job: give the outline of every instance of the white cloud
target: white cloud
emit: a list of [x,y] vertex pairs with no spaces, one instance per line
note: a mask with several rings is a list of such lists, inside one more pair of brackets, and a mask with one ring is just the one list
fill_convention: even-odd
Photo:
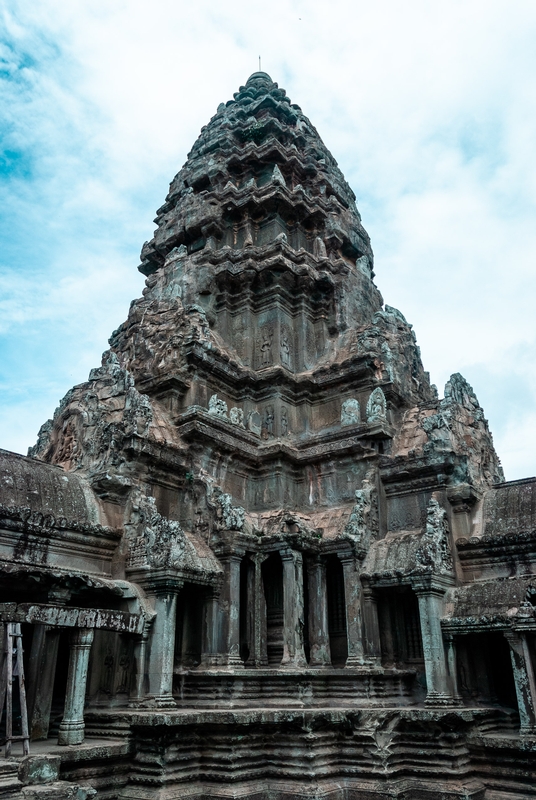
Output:
[[[307,113],[334,154],[354,190],[376,254],[377,282],[387,302],[400,308],[414,324],[426,367],[441,386],[452,371],[466,372],[484,406],[511,479],[536,470],[530,455],[536,448],[533,309],[535,305],[536,107],[534,92],[536,5],[529,0],[456,0],[444,5],[422,0],[320,3],[314,0],[227,3],[127,0],[39,0],[31,4],[10,0],[3,10],[4,42],[0,50],[4,120],[0,127],[8,153],[3,188],[4,225],[0,231],[0,273],[7,281],[0,303],[4,347],[2,384],[28,387],[7,398],[0,440],[22,450],[36,437],[34,394],[50,407],[86,367],[97,362],[109,334],[125,316],[129,299],[140,294],[141,281],[135,270],[140,245],[153,233],[152,217],[203,124],[256,68],[259,52],[265,68]],[[26,422],[15,425],[17,403]]]

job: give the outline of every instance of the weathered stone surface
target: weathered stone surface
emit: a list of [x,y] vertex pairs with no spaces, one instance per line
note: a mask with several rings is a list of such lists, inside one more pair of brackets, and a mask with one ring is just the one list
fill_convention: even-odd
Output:
[[24,787],[9,767],[4,780],[12,796],[83,796],[91,784],[103,798],[240,797],[258,800],[293,798],[504,799],[533,796],[536,711],[536,537],[534,480],[505,483],[486,420],[472,389],[459,373],[450,377],[441,400],[424,369],[413,329],[399,310],[384,304],[373,279],[373,255],[351,190],[311,122],[266,73],[255,73],[204,127],[157,214],[155,236],[142,247],[140,268],[147,284],[87,381],[69,390],[26,458],[0,452],[0,617],[24,623],[30,728],[34,740],[58,733],[62,747],[42,742],[61,763],[51,783],[30,784],[30,768],[23,767]]

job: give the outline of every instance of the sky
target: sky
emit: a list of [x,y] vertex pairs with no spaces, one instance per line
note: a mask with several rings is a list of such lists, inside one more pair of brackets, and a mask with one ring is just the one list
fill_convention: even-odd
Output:
[[141,294],[144,279],[137,270],[141,245],[153,236],[155,213],[203,125],[257,68],[259,63],[313,122],[352,187],[375,253],[376,281],[386,303],[400,309],[415,329],[425,368],[441,394],[450,374],[460,371],[472,385],[488,419],[508,480],[536,475],[536,3],[532,0],[450,0],[446,3],[415,0],[343,0],[197,1],[171,0],[4,0],[0,19],[0,447],[24,454],[64,393],[97,366],[112,331],[126,318],[130,301]]

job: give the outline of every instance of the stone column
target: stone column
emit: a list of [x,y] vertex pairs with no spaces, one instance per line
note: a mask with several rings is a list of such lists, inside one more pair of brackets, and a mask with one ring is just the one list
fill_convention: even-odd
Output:
[[84,708],[88,668],[90,651],[94,636],[94,629],[82,628],[74,630],[71,636],[65,705],[63,718],[59,728],[58,745],[76,745],[83,742],[85,726],[84,721]]
[[136,707],[139,703],[146,695],[146,683],[145,679],[146,673],[146,657],[148,640],[151,621],[146,621],[144,625],[143,632],[136,637],[134,648],[134,662],[136,666],[136,681],[134,691],[129,700],[129,706]]
[[263,553],[256,553],[251,556],[254,567],[251,583],[253,585],[248,587],[248,599],[251,611],[250,616],[250,654],[247,662],[248,666],[261,667],[267,666],[268,662],[267,653],[267,629],[266,606],[262,576],[262,564],[268,556]]
[[60,629],[36,624],[34,628],[27,678],[28,690],[28,709],[30,733],[31,740],[46,739],[48,735],[52,698],[60,634]]
[[451,633],[444,634],[444,639],[446,647],[446,653],[449,677],[450,679],[450,689],[454,704],[462,704],[462,698],[459,690],[458,681],[457,661],[456,652],[456,645],[454,639],[454,635]]
[[201,666],[208,667],[215,666],[221,664],[221,657],[219,645],[220,641],[219,633],[221,616],[217,590],[213,587],[209,587],[204,604],[203,620]]
[[319,555],[309,557],[307,565],[309,600],[309,632],[310,654],[310,666],[320,667],[331,665],[331,658],[328,623],[327,604],[326,569],[325,563]]
[[443,610],[444,589],[428,586],[424,587],[415,587],[418,600],[427,689],[426,704],[430,705],[445,704],[451,704],[453,699],[449,689],[445,651],[440,621]]
[[375,667],[381,665],[381,653],[380,634],[377,598],[375,593],[369,582],[364,582],[362,586],[363,610],[363,621],[365,645],[365,660]]
[[536,729],[536,687],[534,671],[526,637],[526,633],[510,630],[503,633],[509,645],[520,719],[520,734],[534,733]]
[[287,549],[281,552],[283,571],[283,652],[281,666],[288,668],[301,668],[307,665],[305,657],[303,639],[304,618],[303,599],[303,586],[302,553],[291,549]]
[[224,617],[224,648],[223,661],[228,667],[239,668],[243,667],[243,663],[240,657],[240,566],[244,552],[237,551],[219,556],[220,561],[224,569],[224,578],[222,594],[223,607],[225,612]]
[[172,696],[176,623],[177,594],[181,586],[174,585],[157,590],[152,598],[156,615],[153,621],[150,645],[150,652],[148,666],[149,693],[154,699],[155,704],[160,707],[174,707],[175,703]]
[[343,567],[344,585],[348,655],[345,666],[347,668],[354,668],[364,665],[363,636],[361,612],[361,585],[359,576],[356,569],[356,562],[353,554],[338,554]]

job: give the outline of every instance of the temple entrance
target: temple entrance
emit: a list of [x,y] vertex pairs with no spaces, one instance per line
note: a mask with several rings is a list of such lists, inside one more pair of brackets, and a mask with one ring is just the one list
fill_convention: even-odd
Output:
[[327,601],[328,605],[328,627],[332,666],[337,667],[344,667],[348,656],[348,652],[346,610],[343,567],[338,557],[334,555],[328,557],[326,564]]
[[280,666],[283,654],[283,572],[282,561],[279,553],[272,553],[262,565],[262,574],[266,603],[267,631],[267,654],[269,666]]

